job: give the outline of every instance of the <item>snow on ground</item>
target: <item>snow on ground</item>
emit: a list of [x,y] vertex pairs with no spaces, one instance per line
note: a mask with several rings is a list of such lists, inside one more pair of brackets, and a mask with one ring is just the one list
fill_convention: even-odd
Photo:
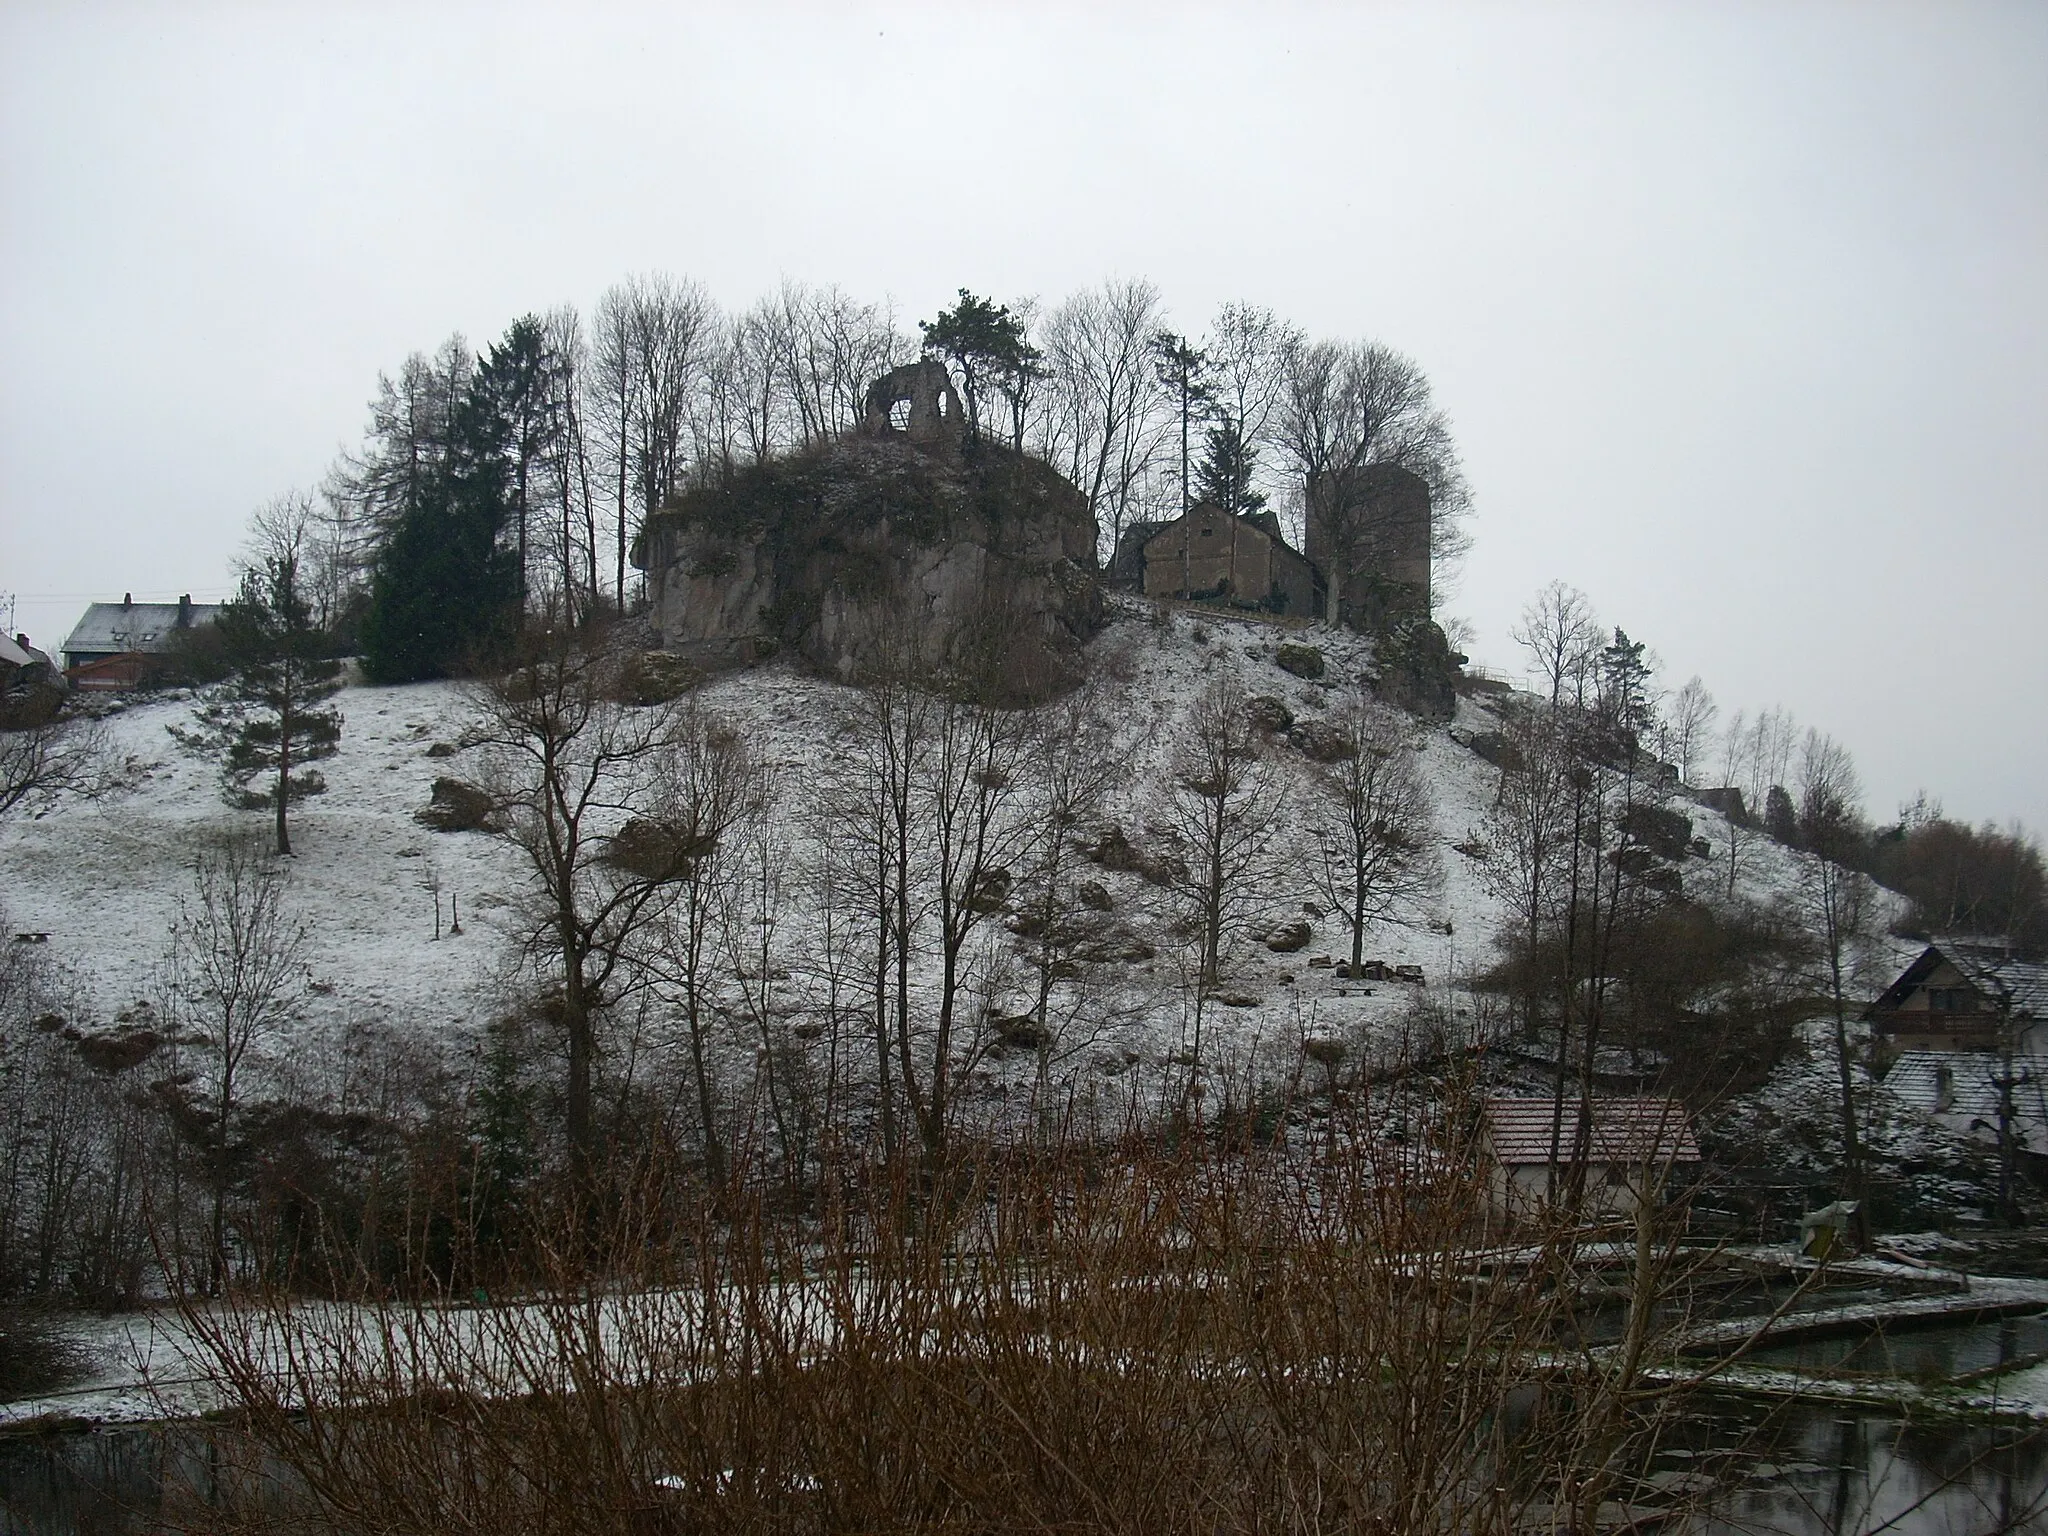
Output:
[[[347,718],[338,755],[322,765],[330,789],[293,813],[292,899],[308,925],[305,977],[289,1029],[266,1052],[277,1088],[305,1093],[352,1030],[460,1054],[517,993],[524,871],[517,851],[486,834],[438,834],[414,822],[437,776],[476,777],[475,750],[430,758],[434,743],[460,744],[475,712],[460,686],[438,683],[396,688],[348,687],[337,700]],[[134,704],[107,722],[132,787],[97,803],[72,801],[0,828],[0,907],[12,932],[47,932],[49,956],[89,979],[98,1023],[152,993],[195,855],[206,838],[236,824],[260,831],[267,819],[224,804],[214,763],[183,748],[168,729],[189,721],[195,701],[182,696]],[[1307,720],[1341,708],[1370,664],[1370,642],[1351,633],[1115,600],[1112,625],[1091,646],[1091,667],[1131,776],[1113,815],[1135,843],[1155,837],[1176,722],[1207,681],[1226,668]],[[1415,740],[1434,804],[1442,893],[1367,937],[1368,956],[1421,968],[1433,989],[1490,964],[1499,911],[1475,858],[1456,849],[1483,828],[1499,773],[1463,742],[1500,724],[1487,707],[1467,697],[1449,727],[1415,726]],[[1305,951],[1275,955],[1244,933],[1230,947],[1228,988],[1241,1006],[1208,1006],[1205,1049],[1286,1048],[1306,1034],[1392,1035],[1424,994],[1412,984],[1347,982],[1311,957],[1349,958],[1342,922],[1324,917]],[[1087,870],[1113,893],[1116,918],[1156,946],[1153,958],[1096,965],[1089,983],[1115,1018],[1071,1056],[1074,1069],[1113,1075],[1134,1059],[1158,1063],[1184,1047],[1187,991],[1166,894],[1133,873]],[[786,825],[801,837],[818,774],[849,750],[849,690],[778,663],[717,678],[697,695],[701,706],[729,717],[758,755],[784,767]],[[1283,746],[1272,758],[1292,797],[1289,890],[1275,890],[1266,919],[1298,918],[1314,896],[1302,823],[1315,769]],[[1745,839],[1741,892],[1764,898],[1790,888],[1790,855],[1754,832]],[[1286,641],[1316,644],[1327,658],[1324,678],[1305,681],[1278,668],[1274,651]],[[434,940],[434,882],[460,909],[463,935]],[[794,965],[816,954],[814,924],[800,912],[785,925]],[[1712,811],[1680,803],[1717,855],[1726,849],[1726,824]],[[1726,866],[1688,862],[1686,889],[1712,899]],[[1016,1057],[985,1066],[983,1086],[1000,1097],[998,1078],[1029,1075]],[[1433,1001],[1469,1011],[1471,999],[1436,991]]]
[[[425,756],[434,741],[456,741],[469,714],[460,690],[445,683],[396,688],[350,688],[337,699],[346,719],[340,753],[320,766],[330,788],[292,813],[291,906],[306,926],[304,985],[294,1000],[292,1036],[301,1042],[343,1026],[397,1025],[436,1033],[473,1027],[498,991],[513,957],[509,901],[522,877],[513,851],[490,838],[432,833],[412,820],[440,773],[461,773],[462,754],[445,761]],[[130,787],[97,802],[71,801],[0,831],[0,909],[13,933],[47,932],[47,955],[86,978],[101,1018],[141,1000],[154,1000],[180,902],[189,897],[193,861],[208,839],[237,827],[264,835],[269,816],[233,810],[223,802],[216,763],[180,745],[168,728],[189,723],[195,701],[185,696],[136,704],[105,721],[114,754]],[[426,884],[435,877],[460,904],[464,935],[434,942],[434,899]]]

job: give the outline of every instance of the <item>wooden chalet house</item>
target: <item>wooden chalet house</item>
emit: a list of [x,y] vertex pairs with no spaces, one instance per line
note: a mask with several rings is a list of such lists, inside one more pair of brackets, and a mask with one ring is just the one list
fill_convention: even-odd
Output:
[[2048,965],[2020,959],[2008,941],[1999,938],[1943,937],[1932,942],[1864,1013],[1874,1032],[1880,1055],[1889,1062],[1909,1052],[1985,1052],[2048,1057]]

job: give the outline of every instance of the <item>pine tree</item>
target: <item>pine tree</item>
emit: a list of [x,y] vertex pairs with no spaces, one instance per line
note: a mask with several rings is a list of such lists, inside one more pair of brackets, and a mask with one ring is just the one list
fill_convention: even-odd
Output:
[[296,541],[266,553],[245,570],[237,597],[223,605],[216,622],[233,670],[225,699],[200,712],[201,721],[225,747],[222,776],[230,798],[240,805],[274,809],[277,853],[290,855],[288,807],[326,789],[322,775],[310,765],[335,754],[343,724],[341,712],[325,704],[339,688],[340,663],[328,654],[327,636],[314,623],[311,604],[301,581]]
[[1162,329],[1155,334],[1148,346],[1160,384],[1170,391],[1176,401],[1180,428],[1180,473],[1183,514],[1192,506],[1190,475],[1190,428],[1211,409],[1213,401],[1207,378],[1208,360],[1206,352],[1191,345],[1185,337]]
[[980,436],[983,399],[991,391],[1003,395],[1012,407],[1014,435],[1021,447],[1022,419],[1032,385],[1044,375],[1040,353],[1026,338],[1024,321],[1006,307],[981,298],[962,288],[955,308],[940,313],[934,321],[920,321],[924,349],[952,363],[961,373],[970,434]]
[[1206,430],[1204,455],[1192,472],[1197,498],[1210,501],[1228,511],[1241,515],[1256,512],[1266,507],[1268,498],[1252,486],[1257,453],[1256,447],[1244,440],[1236,423],[1228,418]]
[[526,593],[529,570],[529,516],[541,465],[563,430],[557,405],[556,374],[562,364],[548,346],[545,327],[538,317],[528,315],[514,322],[503,339],[478,364],[471,389],[479,404],[478,424],[495,437],[487,446],[504,460],[507,479],[507,516],[516,539],[521,596]]

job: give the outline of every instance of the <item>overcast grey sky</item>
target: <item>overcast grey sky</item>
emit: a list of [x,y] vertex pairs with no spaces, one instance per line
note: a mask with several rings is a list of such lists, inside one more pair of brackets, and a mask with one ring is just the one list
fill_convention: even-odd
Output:
[[666,269],[739,306],[787,275],[893,301],[906,327],[961,288],[1050,299],[1113,274],[1151,276],[1189,332],[1225,300],[1265,302],[1317,335],[1381,338],[1420,359],[1454,418],[1475,496],[1474,548],[1451,608],[1477,625],[1476,660],[1515,669],[1508,625],[1541,582],[1561,576],[1661,655],[1670,686],[1701,673],[1725,709],[1782,704],[1855,750],[1880,818],[1923,785],[1964,818],[2048,818],[2048,5],[1585,5],[1166,8],[819,5],[815,7],[55,6],[8,0],[0,30],[0,588],[20,593],[18,626],[54,644],[91,597],[224,593],[249,511],[283,489],[316,484],[339,447],[358,441],[377,374],[457,330],[483,343],[524,311],[594,298],[625,273]]

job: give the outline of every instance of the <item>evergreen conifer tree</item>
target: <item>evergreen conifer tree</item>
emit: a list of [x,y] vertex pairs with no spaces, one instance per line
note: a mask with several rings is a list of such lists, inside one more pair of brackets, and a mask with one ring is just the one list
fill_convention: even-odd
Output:
[[1242,516],[1265,508],[1268,498],[1253,487],[1252,478],[1257,456],[1256,447],[1245,441],[1236,422],[1228,417],[1205,432],[1205,452],[1193,471],[1196,496]]
[[324,777],[311,765],[336,753],[344,717],[327,703],[339,688],[340,663],[328,654],[327,637],[313,620],[312,607],[301,578],[299,552],[294,542],[267,552],[244,571],[237,597],[222,606],[216,621],[232,671],[225,698],[200,712],[201,723],[225,749],[221,775],[231,800],[251,808],[267,806],[274,810],[277,853],[290,855],[289,806],[325,789]]
[[1011,403],[1015,436],[1021,446],[1023,412],[1032,384],[1044,375],[1040,351],[1027,341],[1024,321],[1006,307],[981,298],[962,288],[955,308],[940,313],[934,321],[920,321],[924,349],[952,363],[960,370],[970,434],[980,437],[983,401],[991,390],[1002,395]]
[[1191,345],[1185,337],[1163,329],[1155,334],[1148,346],[1159,383],[1169,391],[1177,403],[1180,432],[1180,474],[1183,514],[1194,504],[1190,476],[1190,430],[1210,410],[1213,400],[1207,379],[1208,359],[1205,352]]
[[521,596],[526,593],[529,570],[529,521],[540,465],[563,430],[556,405],[559,395],[555,375],[562,363],[549,349],[544,325],[538,317],[529,314],[516,321],[477,366],[471,388],[478,401],[475,423],[495,437],[489,446],[503,459],[506,472],[507,512],[511,533],[515,534]]
[[511,496],[510,473],[502,447],[510,434],[495,390],[471,388],[452,424],[447,460],[424,479],[416,503],[400,519],[377,559],[363,631],[365,670],[375,683],[403,683],[441,676],[502,649],[517,625],[519,590],[518,552],[499,547]]

